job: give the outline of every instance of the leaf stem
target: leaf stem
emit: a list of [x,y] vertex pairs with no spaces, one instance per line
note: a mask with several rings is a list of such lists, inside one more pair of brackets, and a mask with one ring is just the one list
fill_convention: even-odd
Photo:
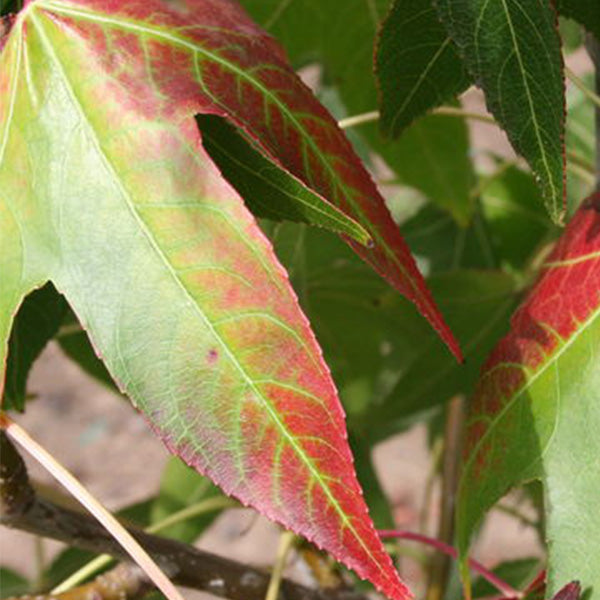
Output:
[[[449,106],[440,106],[433,110],[430,114],[448,116],[452,116],[470,120],[474,120],[493,125],[498,125],[494,118],[488,114],[467,111],[457,107]],[[379,111],[372,111],[348,117],[338,121],[338,126],[342,129],[346,129],[367,123],[373,122],[379,120],[380,116]]]
[[338,121],[338,125],[341,129],[345,129],[353,127],[367,123],[378,121],[380,117],[380,112],[376,110],[348,117]]
[[1,417],[0,425],[9,437],[16,442],[30,454],[94,516],[111,534],[169,600],[184,600],[174,585],[149,555],[123,526],[71,473],[29,435],[24,429],[3,413]]
[[296,540],[295,533],[288,531],[283,531],[280,536],[277,553],[265,599],[266,600],[277,600],[279,593],[284,570],[286,565],[289,554],[293,547]]
[[594,103],[597,108],[600,109],[600,96],[588,87],[569,67],[565,67],[565,73],[569,79],[576,87],[580,89],[587,98]]
[[[400,530],[379,530],[378,534],[383,539],[395,538],[409,540],[428,545],[445,554],[455,559],[458,559],[458,553],[455,548],[445,543],[433,538],[417,533]],[[478,573],[501,592],[505,596],[515,598],[523,598],[523,593],[502,580],[476,560],[468,558],[468,563],[471,568]]]

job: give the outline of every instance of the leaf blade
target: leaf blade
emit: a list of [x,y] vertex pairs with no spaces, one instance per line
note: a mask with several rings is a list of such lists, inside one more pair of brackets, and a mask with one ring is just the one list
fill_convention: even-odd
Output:
[[565,110],[563,65],[555,13],[550,3],[540,0],[524,4],[513,0],[457,0],[436,0],[439,15],[457,45],[472,76],[484,91],[489,109],[506,132],[516,152],[528,161],[537,177],[549,212],[555,221],[561,222],[566,211],[564,178],[565,170],[564,133]]
[[376,73],[381,94],[380,105],[382,131],[388,135],[397,136],[414,120],[428,111],[456,97],[469,86],[470,80],[454,43],[439,20],[433,4],[424,7],[422,0],[396,0],[380,31],[376,52]]
[[[534,478],[543,479],[549,504],[547,533],[550,543],[549,593],[555,593],[576,575],[585,587],[598,585],[597,561],[600,551],[600,529],[591,517],[590,504],[597,495],[598,467],[594,458],[600,449],[596,437],[590,433],[600,424],[600,415],[597,409],[599,373],[594,358],[600,336],[598,287],[600,247],[598,208],[600,196],[596,195],[583,204],[545,264],[542,274],[526,300],[513,317],[511,331],[496,347],[484,369],[476,392],[468,431],[467,454],[459,490],[458,525],[459,546],[464,554],[475,524],[498,498],[513,485]],[[581,553],[580,541],[585,538],[585,558]]]
[[[21,36],[29,55],[28,71],[19,73],[19,101],[9,141],[12,159],[0,162],[0,178],[11,208],[26,206],[32,217],[25,223],[25,271],[42,272],[64,293],[115,378],[173,451],[212,477],[225,490],[325,548],[392,597],[400,599],[410,595],[398,577],[370,521],[352,465],[341,406],[319,348],[283,270],[253,218],[204,153],[189,105],[174,108],[157,95],[150,77],[126,88],[106,65],[87,37],[76,34],[43,1],[29,4],[13,36]],[[25,186],[20,185],[19,161],[40,168]]]

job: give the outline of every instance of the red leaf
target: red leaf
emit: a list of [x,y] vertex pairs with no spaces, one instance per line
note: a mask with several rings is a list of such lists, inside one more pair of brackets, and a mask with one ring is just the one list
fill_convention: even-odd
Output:
[[137,93],[137,109],[146,113],[150,109],[138,82],[149,74],[156,92],[165,96],[165,111],[211,114],[225,117],[248,134],[270,158],[365,227],[374,241],[373,248],[366,248],[351,240],[345,240],[389,282],[414,303],[437,331],[456,357],[462,361],[460,348],[440,313],[399,231],[373,182],[336,123],[289,66],[279,45],[248,18],[239,6],[228,0],[187,0],[166,5],[155,0],[78,0],[68,4],[52,4],[53,19],[59,17],[62,25],[87,38],[94,36],[99,56],[106,55],[107,64],[114,58],[107,51],[108,44],[128,57],[127,68],[116,70],[117,65],[105,64],[126,87]]

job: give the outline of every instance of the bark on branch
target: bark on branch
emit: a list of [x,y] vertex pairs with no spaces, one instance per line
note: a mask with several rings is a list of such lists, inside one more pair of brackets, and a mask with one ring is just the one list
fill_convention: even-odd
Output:
[[[37,496],[29,481],[25,465],[19,454],[4,432],[0,431],[0,524],[64,542],[70,545],[98,553],[104,553],[126,561],[128,557],[122,548],[94,518],[86,514],[64,508]],[[206,552],[176,541],[155,536],[132,528],[128,528],[132,534],[177,585],[204,591],[232,600],[263,600],[270,581],[269,574],[255,568]],[[311,589],[284,578],[282,582],[280,597],[284,600],[367,600],[366,596],[348,589],[332,590]],[[131,597],[124,589],[125,597]],[[148,583],[140,580],[139,585]]]

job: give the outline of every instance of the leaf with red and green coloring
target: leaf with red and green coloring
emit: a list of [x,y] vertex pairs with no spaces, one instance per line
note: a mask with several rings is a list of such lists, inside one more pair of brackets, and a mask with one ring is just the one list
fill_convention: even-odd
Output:
[[396,0],[382,26],[379,36],[376,52],[376,71],[380,92],[381,128],[387,135],[398,136],[410,123],[430,110],[456,97],[470,85],[470,79],[454,43],[439,20],[434,4],[425,0]]
[[[183,83],[196,55],[181,41],[186,32],[200,32],[219,47],[225,43],[215,22],[237,19],[240,13],[230,3],[197,3],[207,9],[194,17],[206,24],[191,26],[191,16],[170,12],[166,5],[148,2],[104,2],[105,11],[94,11],[100,3],[74,4],[39,0],[28,4],[19,15],[0,58],[0,263],[2,278],[0,301],[0,348],[2,363],[13,315],[27,292],[50,280],[66,298],[115,380],[173,452],[215,481],[223,490],[318,544],[395,600],[409,597],[373,528],[353,467],[341,405],[321,351],[272,248],[241,199],[222,177],[204,150],[194,118],[199,83],[192,75],[188,89]],[[240,34],[227,36],[231,53],[256,30],[240,21]],[[216,73],[212,82],[218,86],[219,61],[201,67]],[[224,92],[236,82],[224,78]]]
[[580,580],[583,588],[600,589],[600,522],[597,517],[597,504],[600,491],[600,362],[600,194],[583,203],[544,265],[539,279],[511,320],[511,331],[495,348],[484,368],[472,402],[463,472],[458,495],[457,521],[459,545],[462,553],[466,553],[472,532],[486,511],[513,486],[532,479],[543,479],[547,504],[547,536],[549,540],[549,594],[553,594],[573,578]]
[[575,20],[596,37],[600,42],[600,2],[585,0],[557,0],[556,7],[559,13],[564,16]]
[[[112,0],[48,1],[44,3],[53,14],[53,19],[73,35],[85,36],[95,48],[103,67],[112,72],[119,85],[135,90],[141,77],[151,82],[154,93],[167,99],[173,111],[182,106],[190,112],[223,116],[242,130],[270,159],[363,226],[373,240],[372,247],[365,247],[349,239],[349,244],[398,290],[414,302],[459,359],[460,349],[436,306],[410,253],[373,182],[336,123],[289,66],[276,42],[250,21],[242,9],[228,0],[190,0],[167,6],[157,0],[134,0],[116,5]],[[140,95],[138,110],[146,110]]]
[[440,18],[454,41],[473,79],[484,91],[488,108],[506,132],[516,152],[528,161],[541,187],[547,208],[555,221],[561,222],[565,215],[566,201],[564,180],[566,167],[564,145],[565,109],[563,63],[555,9],[549,0],[435,0]]

